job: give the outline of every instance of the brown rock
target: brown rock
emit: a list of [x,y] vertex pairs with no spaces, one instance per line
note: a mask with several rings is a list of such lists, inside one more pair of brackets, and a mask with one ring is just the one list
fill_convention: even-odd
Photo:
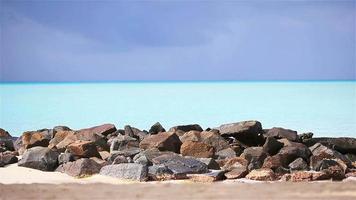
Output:
[[324,172],[306,171],[297,171],[290,174],[287,174],[280,179],[284,181],[300,182],[307,181],[311,181],[326,180],[330,178],[330,176]]
[[[52,138],[49,142],[48,148],[52,149],[53,148],[61,142],[69,135],[74,135],[74,131],[57,131],[54,137],[55,138]],[[61,149],[64,147],[60,148]]]
[[47,147],[49,143],[50,139],[49,133],[48,130],[40,130],[38,131],[32,131],[24,132],[22,136],[22,143],[23,147],[27,149],[37,146]]
[[246,178],[251,180],[266,181],[271,181],[275,180],[276,177],[274,173],[271,169],[267,169],[263,168],[261,169],[256,169],[251,171],[246,177]]
[[91,159],[86,158],[82,158],[73,162],[68,162],[63,164],[58,167],[56,171],[57,171],[68,174],[68,175],[76,177],[83,177],[88,176],[99,173],[102,166],[93,160]]
[[57,144],[54,146],[59,150],[57,151],[64,152],[68,146],[69,145],[75,142],[77,139],[75,135],[75,132],[67,132],[67,136]]
[[67,149],[69,152],[70,153],[77,157],[84,158],[96,157],[100,158],[100,155],[94,143],[95,142],[87,141],[80,141],[80,140],[70,144],[67,148]]
[[241,157],[234,157],[236,158],[232,158],[228,159],[222,168],[224,170],[230,171],[236,168],[247,168],[249,162],[245,159]]
[[201,131],[203,132],[195,131],[189,131],[180,137],[180,139],[182,142],[189,141],[202,142],[210,145],[214,147],[215,151],[219,151],[230,147],[226,140],[217,133],[213,131]]
[[285,166],[286,164],[283,163],[283,159],[282,156],[277,154],[277,155],[272,156],[268,156],[264,161],[262,168],[268,168],[274,170],[278,169],[277,168]]
[[284,144],[278,141],[273,137],[267,137],[267,138],[263,146],[264,151],[268,153],[269,155],[273,155],[277,154],[280,149],[284,146]]
[[351,165],[351,161],[344,155],[319,143],[318,143],[309,148],[311,149],[312,155],[310,158],[310,166],[315,170],[321,161],[325,159],[332,159],[341,161],[346,165],[350,167]]
[[268,130],[268,132],[264,135],[267,137],[273,137],[278,139],[285,138],[291,141],[298,141],[298,137],[297,132],[289,129],[286,129],[278,127],[273,127],[273,128]]
[[217,170],[212,172],[201,174],[189,174],[188,177],[189,177],[191,181],[198,182],[202,182],[204,183],[209,182],[213,182],[223,180],[225,178],[224,175],[224,171],[220,170]]
[[99,153],[101,157],[103,160],[107,160],[110,156],[110,153],[107,151],[100,151]]
[[175,133],[169,132],[162,132],[155,135],[152,135],[147,137],[140,142],[139,147],[143,149],[156,148],[160,150],[161,151],[170,151],[174,152],[179,153],[181,144],[182,144],[178,137]]
[[210,158],[214,156],[214,148],[211,146],[207,144],[201,142],[187,141],[181,145],[180,152],[183,156],[191,156],[201,158]]
[[196,124],[191,124],[189,125],[181,125],[173,127],[169,129],[169,132],[181,131],[186,132],[194,130],[195,131],[203,131],[203,130],[200,125]]
[[228,179],[235,179],[244,178],[248,173],[248,171],[246,167],[238,167],[240,168],[235,168],[232,170],[226,173],[225,172],[225,177]]

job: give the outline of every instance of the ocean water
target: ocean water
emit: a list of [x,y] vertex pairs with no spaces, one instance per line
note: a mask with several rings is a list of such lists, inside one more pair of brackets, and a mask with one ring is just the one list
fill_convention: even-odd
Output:
[[74,83],[8,84],[0,84],[0,126],[15,136],[20,136],[25,130],[35,130],[43,128],[51,128],[57,125],[66,125],[74,129],[78,129],[98,125],[104,123],[114,123],[119,129],[128,124],[135,127],[148,130],[152,124],[158,121],[166,128],[176,125],[183,124],[198,123],[204,128],[220,126],[220,124],[253,119],[259,120],[265,128],[270,128],[275,126],[288,128],[296,130],[300,133],[310,131],[317,136],[347,136],[356,137],[356,81],[337,82],[332,81],[330,82],[133,82],[105,83]]

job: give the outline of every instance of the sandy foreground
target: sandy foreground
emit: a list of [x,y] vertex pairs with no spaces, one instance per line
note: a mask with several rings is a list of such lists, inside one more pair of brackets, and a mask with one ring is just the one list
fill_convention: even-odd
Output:
[[6,167],[0,169],[0,200],[7,199],[167,199],[171,200],[176,199],[257,199],[261,200],[266,199],[331,199],[335,200],[342,199],[348,199],[352,200],[356,199],[356,183],[355,179],[349,179],[343,182],[324,182],[302,183],[268,182],[238,181],[226,181],[215,183],[195,183],[188,181],[149,182],[143,183],[121,180],[104,176],[96,175],[91,177],[79,179],[57,172],[45,172],[28,168],[18,167],[15,163]]

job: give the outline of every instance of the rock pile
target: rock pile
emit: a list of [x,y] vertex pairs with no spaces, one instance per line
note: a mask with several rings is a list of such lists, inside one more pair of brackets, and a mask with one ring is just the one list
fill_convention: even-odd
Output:
[[[147,131],[138,129],[127,125],[122,129],[117,129],[112,123],[79,130],[74,130],[64,126],[25,132],[15,142],[7,131],[0,129],[0,167],[17,162],[19,166],[32,168],[45,171],[58,171],[76,177],[84,177],[98,174],[123,179],[129,179],[139,181],[157,181],[183,179],[190,179],[194,181],[212,182],[227,179],[238,179],[243,178],[262,181],[273,181],[278,180],[293,181],[339,180],[356,176],[356,138],[313,138],[311,133],[299,134],[295,131],[278,127],[263,130],[261,122],[255,121],[244,121],[230,124],[224,124],[215,129],[204,130],[197,124],[176,126],[166,130],[160,123],[156,123]],[[17,155],[23,156],[18,162]]]

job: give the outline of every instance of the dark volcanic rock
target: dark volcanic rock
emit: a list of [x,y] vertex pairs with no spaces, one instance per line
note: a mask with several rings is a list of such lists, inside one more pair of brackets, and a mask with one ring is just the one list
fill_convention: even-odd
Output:
[[345,165],[350,166],[351,166],[351,161],[344,155],[319,143],[317,143],[311,147],[310,148],[312,155],[310,158],[310,166],[315,170],[321,161],[325,159],[337,159],[343,162]]
[[248,169],[251,170],[261,168],[263,164],[264,160],[267,156],[267,154],[263,149],[263,147],[248,147],[250,148],[246,148],[242,154],[239,156],[249,161],[249,164]]
[[201,158],[206,158],[213,157],[214,155],[214,148],[211,146],[207,144],[201,142],[187,141],[181,145],[180,152],[183,156],[189,156]]
[[302,142],[312,138],[314,134],[311,132],[307,132],[309,133],[303,133],[299,135],[298,136],[300,142]]
[[221,159],[232,158],[236,157],[236,152],[231,148],[228,148],[221,150],[217,152],[215,153],[217,154],[215,154],[218,159]]
[[0,153],[0,167],[7,166],[5,165],[16,163],[18,162],[18,158],[15,156],[17,155],[12,152],[4,152]]
[[159,156],[166,155],[179,155],[173,152],[167,151],[159,151],[159,150],[155,148],[152,148],[150,149],[145,150],[134,156],[133,161],[136,163],[147,165],[152,165],[152,160],[157,157]]
[[114,159],[111,164],[118,164],[125,163],[129,163],[129,162],[126,157],[121,155],[117,155]]
[[151,127],[149,131],[149,134],[153,135],[161,132],[166,132],[166,131],[163,127],[158,121],[157,123],[156,123],[153,125]]
[[124,128],[124,133],[126,136],[133,137],[139,139],[139,135],[142,131],[134,127],[129,126],[131,125],[126,125]]
[[194,158],[197,160],[207,165],[209,169],[217,170],[221,169],[220,168],[219,164],[214,160],[216,159],[210,158]]
[[139,148],[135,147],[131,147],[131,148],[124,149],[119,151],[114,151],[110,153],[113,155],[121,155],[127,157],[133,158],[135,155],[139,154],[142,150]]
[[278,139],[285,138],[291,141],[298,141],[298,137],[297,132],[289,129],[286,129],[278,127],[274,127],[274,128],[268,130],[267,134],[266,132],[265,135],[267,137],[273,137]]
[[230,147],[228,143],[224,138],[220,136],[218,132],[210,131],[201,131],[203,132],[195,131],[190,131],[181,136],[180,139],[182,142],[191,141],[198,142],[202,142],[211,146],[214,147],[215,151],[219,151]]
[[15,150],[12,137],[8,132],[1,128],[0,129],[0,152],[10,151],[14,151]]
[[26,150],[22,157],[22,158],[18,163],[18,165],[22,167],[26,167],[40,170],[45,171],[52,171],[56,169],[58,165],[58,160],[59,153],[56,151],[45,147],[41,147],[37,146],[39,147],[34,147]]
[[152,135],[145,138],[145,139],[140,142],[139,146],[143,149],[156,148],[162,151],[170,151],[178,153],[180,152],[181,141],[180,141],[178,136],[174,133],[170,132],[162,132],[155,135]]
[[125,179],[140,181],[143,181],[147,180],[148,169],[147,166],[139,164],[133,163],[125,163],[121,164],[113,165],[108,165],[101,168],[100,173],[102,175],[114,177],[114,178]]
[[71,144],[67,147],[68,152],[74,155],[75,157],[84,158],[96,157],[101,158],[99,152],[98,152],[94,142],[88,141],[81,141],[79,140]]
[[341,180],[345,178],[345,171],[346,171],[337,161],[329,159],[325,159],[318,163],[318,164],[316,167],[316,171],[322,171],[329,175],[331,179],[336,180]]
[[346,138],[348,137],[332,138],[323,137],[319,138],[313,138],[306,140],[303,141],[307,146],[311,146],[317,143],[319,143],[321,144],[337,151],[344,154],[350,153],[352,154],[356,154],[356,138]]
[[153,165],[148,167],[148,176],[150,180],[159,181],[160,181],[185,178],[186,177],[176,177],[173,173],[167,166],[163,165]]
[[275,155],[284,145],[284,144],[278,141],[273,137],[267,137],[267,138],[264,145],[263,146],[264,151],[268,153],[270,155]]
[[260,122],[256,121],[244,121],[242,122],[226,124],[221,125],[219,128],[220,135],[224,137],[234,137],[238,140],[247,145],[253,145],[251,146],[258,145],[262,145],[264,141],[263,137],[260,135],[262,132],[262,126]]
[[181,125],[173,127],[169,129],[169,132],[181,131],[185,132],[192,131],[201,131],[199,132],[203,131],[203,130],[200,125],[196,124],[192,124],[188,125]]
[[307,163],[301,158],[298,158],[292,162],[288,165],[291,171],[298,171],[305,170],[309,170],[309,167]]
[[293,161],[298,158],[302,158],[307,161],[309,161],[309,158],[311,154],[311,152],[305,145],[301,144],[297,146],[286,146],[281,149],[276,155],[281,155],[282,157],[284,166],[286,166]]
[[101,168],[101,165],[94,161],[94,160],[86,158],[82,158],[73,162],[67,162],[59,166],[56,171],[57,171],[68,174],[68,175],[76,177],[83,177],[99,173]]
[[157,157],[152,160],[153,164],[158,165],[162,164],[168,167],[175,175],[179,175],[199,173],[204,173],[208,172],[208,168],[207,165],[195,159],[191,158],[187,158],[177,155],[164,155]]

